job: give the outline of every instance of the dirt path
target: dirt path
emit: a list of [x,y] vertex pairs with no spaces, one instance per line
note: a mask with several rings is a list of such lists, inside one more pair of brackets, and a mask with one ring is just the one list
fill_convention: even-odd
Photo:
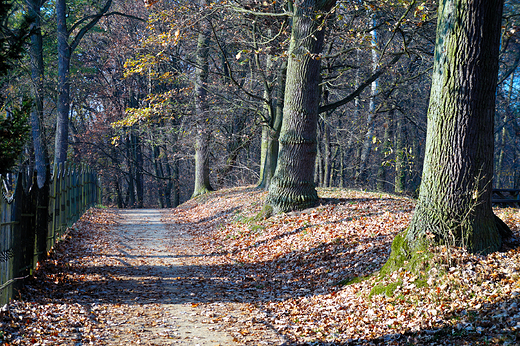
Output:
[[[195,268],[182,265],[185,254],[175,251],[190,245],[188,236],[179,229],[169,230],[161,220],[161,211],[152,209],[120,210],[120,225],[104,236],[112,238],[107,242],[113,246],[94,248],[92,255],[100,257],[99,266],[90,269],[90,276],[95,272],[100,278],[100,283],[92,282],[80,288],[76,299],[81,305],[90,307],[90,316],[98,322],[93,326],[101,336],[102,344],[117,345],[236,345],[231,335],[223,330],[218,323],[214,323],[218,315],[209,309],[201,310],[196,302],[211,292],[202,292],[197,282],[199,278],[203,279],[208,272],[203,267]],[[80,339],[82,333],[78,333],[75,338]]]
[[212,345],[286,345],[285,339],[264,319],[266,312],[254,310],[251,304],[257,301],[254,295],[220,265],[212,264],[190,232],[197,222],[186,218],[176,211],[162,211],[153,209],[111,210],[90,212],[57,244],[51,256],[46,260],[21,293],[22,299],[0,309],[0,344],[4,341],[14,345],[65,345],[70,346],[97,345]]
[[[199,278],[204,278],[208,273],[202,268],[194,268],[182,265],[185,254],[175,251],[190,245],[188,236],[179,229],[168,230],[161,220],[161,211],[152,209],[139,210],[122,210],[118,212],[121,217],[120,223],[113,235],[117,243],[112,260],[120,263],[112,274],[107,267],[108,273],[117,285],[111,288],[121,294],[114,295],[115,292],[97,292],[97,298],[102,304],[92,304],[91,309],[106,320],[106,341],[108,345],[134,344],[135,342],[152,345],[235,345],[232,335],[220,330],[219,324],[209,323],[218,314],[200,310],[197,306],[200,295],[210,292],[201,292],[195,281]],[[105,301],[116,297],[116,301],[114,306],[107,306]],[[186,284],[187,277],[192,284]]]

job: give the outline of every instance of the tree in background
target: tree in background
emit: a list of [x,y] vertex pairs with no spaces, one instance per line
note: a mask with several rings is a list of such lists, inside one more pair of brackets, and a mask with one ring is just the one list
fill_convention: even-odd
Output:
[[[87,32],[93,28],[99,21],[102,17],[106,15],[112,3],[112,0],[108,0],[101,9],[92,15],[81,18],[71,25],[71,29],[67,24],[67,2],[64,0],[56,0],[56,7],[58,48],[58,91],[56,133],[55,140],[55,164],[67,161],[67,154],[69,142],[69,124],[70,102],[70,66],[71,56]],[[74,32],[71,42],[68,41]]]
[[413,265],[415,256],[430,244],[440,244],[462,246],[472,252],[486,254],[500,249],[502,238],[512,235],[507,226],[492,213],[491,196],[493,173],[493,164],[495,97],[497,79],[503,0],[447,0],[439,3],[437,33],[431,94],[429,107],[426,151],[423,174],[418,203],[411,222],[404,234],[398,235],[393,244],[391,256],[383,270],[387,270],[402,264],[403,257]]
[[[180,203],[193,195],[195,182],[195,153],[197,132],[196,97],[197,44],[202,18],[197,1],[179,1],[173,7],[171,1],[127,2],[113,0],[113,10],[149,18],[149,23],[136,25],[128,18],[105,16],[100,19],[100,26],[83,39],[71,61],[70,135],[72,160],[87,161],[99,168],[112,200],[121,205],[138,205],[141,191],[145,191],[145,203],[167,205],[169,191],[178,191]],[[426,117],[435,38],[436,2],[402,0],[397,7],[393,2],[368,1],[338,2],[328,24],[320,59],[319,108],[316,159],[311,169],[315,184],[324,187],[345,187],[381,190],[416,195],[419,186],[426,130]],[[204,13],[210,15],[208,46],[208,71],[205,91],[207,107],[205,120],[211,135],[208,142],[210,185],[214,188],[260,183],[268,187],[277,149],[283,99],[286,95],[283,87],[292,25],[291,2],[259,1],[251,0],[211,4]],[[499,100],[499,110],[503,112],[506,101],[511,100],[505,128],[503,164],[504,169],[514,171],[515,143],[516,81],[507,85],[513,85],[512,97]],[[48,102],[45,102],[45,127],[49,143],[53,133],[55,67],[52,60],[46,61]],[[501,75],[514,67],[517,35],[512,14],[503,48]],[[69,26],[85,15],[70,4]],[[378,58],[374,59],[371,32],[375,27],[378,35]],[[355,179],[364,164],[367,180]],[[367,132],[368,114],[372,114],[371,127]],[[379,85],[374,95],[371,87],[376,80]],[[47,40],[46,52],[55,46]],[[362,152],[368,141],[371,150]],[[369,113],[371,100],[375,108]]]

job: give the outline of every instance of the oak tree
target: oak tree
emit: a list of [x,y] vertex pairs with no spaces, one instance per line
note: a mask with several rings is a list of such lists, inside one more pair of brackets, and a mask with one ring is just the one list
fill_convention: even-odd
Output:
[[387,270],[402,263],[403,258],[413,265],[415,256],[430,245],[440,244],[462,246],[474,253],[486,254],[499,249],[503,238],[512,235],[507,226],[492,213],[491,202],[493,163],[495,98],[498,70],[498,58],[503,4],[503,0],[444,0],[439,3],[437,33],[431,93],[429,105],[426,150],[418,203],[409,227],[393,241],[391,257],[383,269]]
[[319,86],[320,76],[320,55],[322,51],[327,21],[330,15],[329,11],[335,6],[335,0],[298,0],[293,3],[292,29],[289,49],[284,102],[283,117],[279,140],[279,155],[276,170],[271,182],[266,203],[272,207],[274,213],[284,212],[311,207],[317,202],[318,198],[314,182],[314,169],[316,154],[316,133],[317,121],[320,98]]

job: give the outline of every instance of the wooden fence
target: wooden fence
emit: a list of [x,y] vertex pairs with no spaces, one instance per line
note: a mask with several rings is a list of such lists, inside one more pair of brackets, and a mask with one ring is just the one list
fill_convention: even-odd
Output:
[[76,222],[86,210],[100,201],[101,194],[97,174],[85,165],[74,165],[66,163],[54,168],[52,177],[43,187],[39,188],[34,175],[21,172],[15,175],[10,175],[0,178],[2,193],[0,197],[0,307],[13,298],[23,279],[31,275],[38,262],[43,259],[66,230]]

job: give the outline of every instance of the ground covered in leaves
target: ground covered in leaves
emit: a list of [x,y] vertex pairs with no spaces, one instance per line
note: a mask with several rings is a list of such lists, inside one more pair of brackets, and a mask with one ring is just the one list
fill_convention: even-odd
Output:
[[[488,256],[475,256],[453,248],[438,248],[430,270],[420,278],[404,270],[382,280],[376,274],[386,260],[393,237],[407,225],[414,207],[414,200],[389,195],[334,189],[319,189],[320,206],[303,211],[274,216],[265,220],[259,217],[264,193],[251,187],[246,187],[214,192],[190,201],[164,215],[171,229],[184,231],[188,237],[171,250],[179,254],[185,246],[186,256],[176,255],[188,270],[174,279],[185,284],[186,290],[193,290],[183,303],[193,308],[193,313],[203,317],[199,323],[208,323],[232,335],[235,345],[367,345],[372,344],[395,345],[419,344],[428,345],[484,345],[493,344],[514,345],[520,343],[520,250],[512,247]],[[22,294],[23,300],[4,307],[0,315],[0,339],[9,344],[55,344],[62,336],[70,345],[107,344],[107,331],[118,323],[115,310],[125,310],[122,314],[145,312],[154,304],[165,303],[161,296],[171,276],[141,277],[148,292],[146,305],[134,303],[130,309],[124,302],[113,302],[110,309],[78,299],[83,280],[91,280],[95,272],[92,265],[78,260],[93,252],[103,254],[95,257],[96,266],[102,267],[114,259],[110,254],[115,245],[107,241],[118,222],[117,212],[97,208],[83,219],[42,266]],[[504,208],[495,211],[512,229],[516,238],[520,238],[520,214],[517,209]],[[98,281],[107,281],[105,288],[116,282],[106,275]],[[87,274],[78,269],[78,265],[91,267]],[[162,324],[150,315],[150,323]],[[145,329],[154,331],[155,326],[148,325]],[[379,285],[381,289],[374,294],[373,288]],[[115,299],[124,292],[113,292]],[[139,341],[147,345],[146,337]]]

